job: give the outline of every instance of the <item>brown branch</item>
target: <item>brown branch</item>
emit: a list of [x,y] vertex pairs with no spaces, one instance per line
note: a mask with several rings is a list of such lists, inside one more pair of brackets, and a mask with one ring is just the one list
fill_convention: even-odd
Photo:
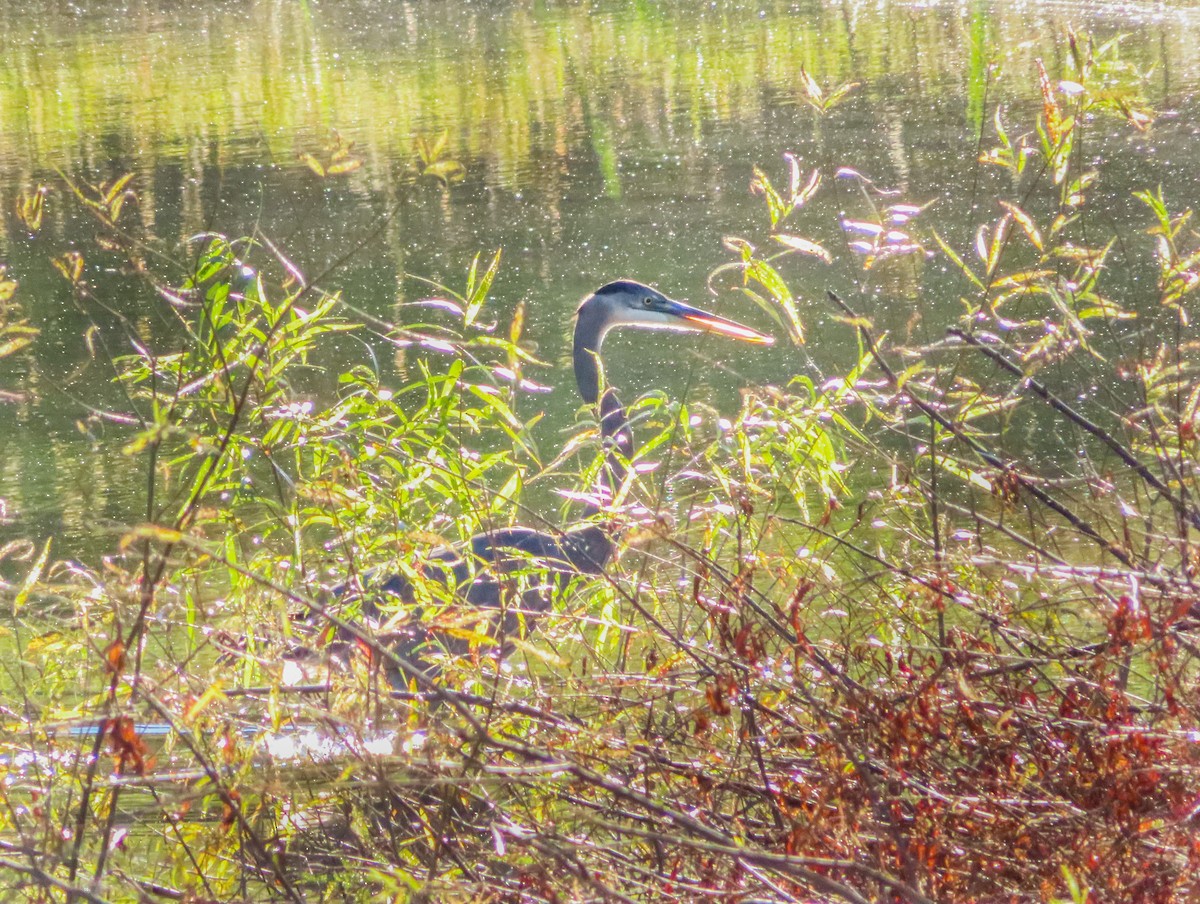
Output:
[[61,880],[48,873],[42,869],[31,864],[24,864],[6,857],[0,857],[0,868],[23,874],[29,877],[31,881],[46,889],[54,889],[64,892],[69,900],[82,899],[93,904],[110,904],[109,900],[89,890]]
[[[908,397],[916,408],[974,451],[984,462],[1013,477],[1025,491],[1049,508],[1123,564],[1132,568],[1133,560],[1129,553],[1101,535],[1092,525],[1074,513],[1039,487],[1034,481],[1019,472],[1015,467],[984,447],[975,439],[913,392],[906,392]],[[859,316],[834,292],[827,290],[827,297],[852,318],[871,356],[897,391],[903,391],[899,379],[879,350],[872,333]]]
[[1190,508],[1185,500],[1176,496],[1166,484],[1135,457],[1133,453],[1108,432],[1068,405],[1044,385],[977,337],[957,328],[949,328],[947,333],[969,344],[1009,373],[1021,380],[1021,388],[1030,390],[1045,401],[1048,405],[1104,444],[1147,483],[1166,498],[1180,515],[1186,518],[1194,528],[1200,529],[1200,513]]

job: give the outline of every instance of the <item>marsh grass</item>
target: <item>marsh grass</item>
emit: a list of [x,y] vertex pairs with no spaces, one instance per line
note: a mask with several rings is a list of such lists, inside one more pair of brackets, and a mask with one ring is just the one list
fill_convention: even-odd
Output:
[[[585,494],[601,463],[590,411],[560,457],[541,456],[517,410],[539,363],[522,344],[522,317],[492,325],[485,302],[500,258],[476,261],[463,292],[432,291],[406,324],[359,323],[266,241],[199,236],[183,280],[156,275],[114,202],[127,186],[85,191],[104,248],[121,247],[178,322],[178,339],[110,362],[126,398],[124,453],[146,476],[146,509],[101,564],[62,563],[43,542],[6,549],[22,573],[6,588],[4,781],[0,814],[0,872],[27,900],[614,900],[1177,901],[1196,895],[1197,708],[1195,552],[1198,389],[1189,309],[1200,267],[1188,216],[1152,190],[1142,194],[1151,241],[1102,234],[1088,200],[1096,175],[1077,150],[1089,122],[1107,114],[1149,128],[1116,51],[1070,35],[1059,79],[1040,75],[1041,114],[1021,132],[997,112],[979,163],[999,170],[996,203],[967,243],[940,234],[924,201],[880,194],[863,173],[787,167],[778,190],[764,169],[755,180],[769,207],[764,238],[730,240],[735,260],[712,278],[745,290],[799,343],[808,313],[788,287],[789,267],[841,265],[859,280],[920,280],[931,259],[953,269],[963,312],[918,347],[880,331],[848,291],[827,299],[860,349],[844,373],[748,388],[736,417],[651,396],[630,405],[640,445],[632,484],[612,512],[625,548],[607,576],[571,585],[550,617],[501,660],[487,631],[417,573],[431,550],[513,522],[550,530],[581,516],[577,497],[552,514],[529,502],[535,478]],[[418,583],[422,614],[470,647],[427,678],[363,623],[350,587],[376,570],[407,570]],[[300,389],[332,338],[369,329],[407,359],[407,380],[390,387],[368,366],[347,371],[325,399]],[[834,224],[844,246],[809,239],[808,200],[835,178],[859,185],[873,212]],[[1115,238],[1158,271],[1156,297],[1119,304],[1104,287]],[[93,292],[84,258],[61,257],[61,272],[80,296]],[[381,678],[389,662],[408,678],[396,689]],[[1048,439],[1032,451],[1019,438],[1031,428]],[[813,83],[832,107],[846,92]]]

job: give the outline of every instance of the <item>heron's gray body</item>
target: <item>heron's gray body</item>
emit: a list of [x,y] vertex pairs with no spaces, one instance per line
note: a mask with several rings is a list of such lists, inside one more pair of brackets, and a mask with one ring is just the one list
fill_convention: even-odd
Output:
[[[573,347],[574,375],[584,404],[598,407],[600,431],[607,453],[595,500],[588,503],[583,524],[552,533],[514,526],[475,534],[464,548],[434,550],[417,572],[445,588],[444,598],[464,605],[468,620],[483,618],[485,631],[497,642],[490,647],[503,655],[512,647],[507,638],[531,630],[565,588],[578,577],[602,574],[615,549],[614,527],[603,511],[624,481],[634,448],[626,414],[612,386],[601,387],[600,349],[609,330],[618,327],[717,332],[747,341],[769,343],[772,339],[743,326],[673,300],[651,288],[631,280],[618,280],[602,287],[584,299],[577,312]],[[431,672],[431,654],[435,646],[453,655],[464,653],[470,644],[462,637],[471,630],[439,634],[416,607],[417,590],[410,576],[399,573],[380,576],[368,575],[362,590],[361,616],[381,631],[380,641],[387,644],[403,659]],[[387,668],[393,684],[407,684],[399,669]],[[346,598],[352,595],[344,585],[334,592]]]

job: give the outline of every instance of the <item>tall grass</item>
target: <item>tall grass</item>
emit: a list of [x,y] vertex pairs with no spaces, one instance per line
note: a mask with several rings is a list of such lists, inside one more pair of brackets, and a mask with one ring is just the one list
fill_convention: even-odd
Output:
[[[462,292],[434,291],[405,326],[359,323],[269,243],[205,235],[191,245],[184,279],[157,274],[113,206],[127,186],[79,187],[104,248],[119,248],[178,321],[177,339],[111,362],[126,400],[124,454],[146,479],[146,511],[101,563],[55,562],[52,547],[33,547],[9,592],[0,869],[28,900],[510,900],[1179,901],[1196,895],[1197,707],[1195,552],[1198,400],[1190,309],[1200,258],[1185,212],[1151,188],[1140,195],[1150,240],[1108,233],[1091,197],[1101,169],[1080,150],[1095,117],[1120,116],[1134,130],[1151,126],[1115,50],[1070,35],[1061,74],[1035,71],[1041,113],[1020,127],[996,110],[979,161],[1003,175],[969,245],[937,231],[937,207],[882,191],[862,172],[787,164],[782,180],[763,168],[754,185],[768,204],[762,234],[729,240],[733,259],[712,280],[758,300],[795,344],[798,372],[810,303],[828,305],[860,349],[843,373],[748,388],[736,415],[648,396],[630,406],[638,438],[634,486],[609,516],[621,526],[623,551],[609,574],[561,593],[554,616],[506,658],[436,590],[396,619],[441,620],[468,652],[394,689],[379,674],[396,649],[360,619],[354,593],[332,593],[375,569],[415,572],[432,549],[511,522],[553,528],[580,516],[577,500],[554,512],[532,502],[534,480],[585,492],[601,458],[591,411],[558,457],[540,456],[516,410],[537,363],[522,343],[522,317],[494,326],[485,315],[492,268],[477,260]],[[925,326],[928,342],[904,345],[877,327],[860,290],[889,279],[919,285],[936,263],[952,275],[962,315]],[[304,388],[330,342],[371,328],[411,363],[405,384],[387,388],[370,366],[347,371],[326,399]],[[1139,299],[1116,299],[1107,267],[1117,252],[1146,256],[1157,283]],[[813,223],[809,201],[835,183],[861,188],[866,215]],[[833,266],[855,275],[827,299],[803,301],[789,286],[796,267]],[[83,259],[64,255],[60,270],[79,296],[91,291]],[[845,93],[812,79],[813,109],[831,109]]]

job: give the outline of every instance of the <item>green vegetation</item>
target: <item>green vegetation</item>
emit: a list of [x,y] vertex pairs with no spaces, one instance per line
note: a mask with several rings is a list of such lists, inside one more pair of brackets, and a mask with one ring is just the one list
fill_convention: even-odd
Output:
[[[21,575],[5,589],[0,876],[26,901],[784,900],[897,901],[1184,901],[1199,893],[1195,818],[1200,792],[1196,556],[1200,395],[1190,310],[1200,279],[1200,248],[1185,212],[1147,186],[1143,233],[1113,235],[1092,197],[1106,164],[1080,151],[1091,124],[1114,118],[1134,132],[1151,124],[1117,48],[1069,35],[1055,74],[1031,68],[1038,112],[993,111],[978,160],[984,204],[970,240],[938,231],[935,207],[883,190],[858,171],[794,159],[757,171],[752,189],[765,200],[762,233],[727,240],[732,256],[710,279],[757,301],[794,343],[799,373],[809,312],[792,288],[801,269],[841,263],[862,285],[935,283],[959,305],[944,321],[933,307],[902,342],[868,316],[869,292],[838,291],[826,302],[860,350],[840,374],[747,388],[737,418],[652,395],[630,404],[638,444],[632,485],[615,510],[624,549],[606,578],[572,586],[543,626],[500,661],[484,627],[427,583],[421,616],[472,647],[437,676],[394,691],[380,678],[394,648],[359,623],[355,596],[330,592],[374,567],[417,574],[430,549],[514,522],[551,530],[580,516],[573,497],[554,513],[537,485],[585,491],[601,464],[593,413],[584,411],[562,454],[543,456],[518,412],[540,364],[524,341],[524,312],[494,324],[487,298],[502,258],[476,258],[460,292],[441,288],[404,308],[404,325],[363,320],[264,237],[198,236],[165,264],[132,210],[138,181],[65,182],[94,222],[94,246],[59,251],[54,264],[82,306],[107,268],[151,291],[177,326],[168,336],[127,324],[132,353],[107,359],[123,405],[107,410],[105,443],[146,483],[146,510],[102,562],[57,561],[52,543],[15,543],[2,552]],[[328,394],[312,389],[331,348],[372,329],[405,361],[401,386],[387,386],[370,363],[346,369]],[[0,278],[4,354],[39,340],[18,310],[22,288]],[[1154,289],[1132,304],[1110,290],[1108,264],[1117,254]],[[815,201],[833,185],[852,186],[860,212],[821,222]],[[812,78],[803,89],[819,116],[854,94]],[[304,163],[325,179],[356,157],[340,142]],[[422,165],[447,184],[458,171],[440,143],[423,143]],[[21,208],[32,219],[44,192],[31,189]],[[354,643],[324,645],[336,627]]]

